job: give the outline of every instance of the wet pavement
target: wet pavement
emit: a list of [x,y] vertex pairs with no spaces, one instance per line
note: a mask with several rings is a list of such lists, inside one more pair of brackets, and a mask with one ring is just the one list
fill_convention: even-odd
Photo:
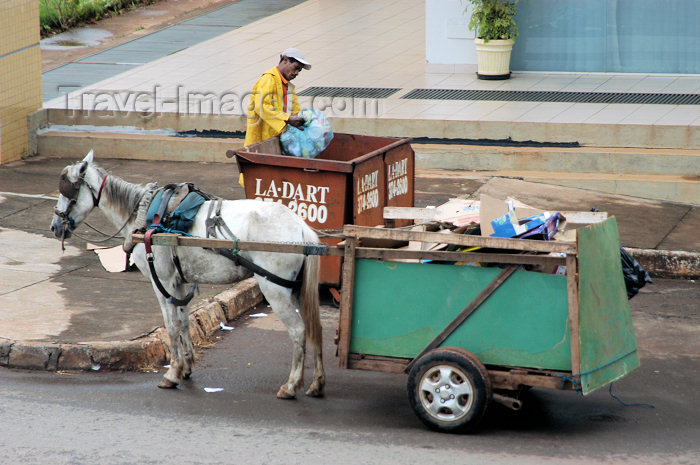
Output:
[[112,33],[106,30],[90,27],[77,28],[58,34],[40,41],[41,50],[68,50],[77,47],[83,48],[94,47],[113,37]]
[[[625,406],[611,398],[606,387],[584,397],[569,391],[535,388],[522,394],[523,409],[515,413],[493,403],[476,435],[437,434],[426,429],[413,413],[406,399],[406,375],[342,369],[335,364],[333,339],[338,316],[322,313],[328,385],[325,399],[300,396],[294,401],[282,401],[274,398],[278,386],[287,377],[291,344],[283,326],[273,315],[263,318],[241,318],[231,323],[237,329],[216,335],[221,337],[197,362],[193,376],[174,391],[155,388],[163,373],[119,373],[109,372],[55,373],[3,370],[0,400],[4,417],[14,425],[4,429],[0,442],[0,463],[75,465],[178,462],[198,464],[284,464],[327,465],[331,449],[335,463],[424,465],[437,462],[502,465],[660,465],[687,465],[700,463],[700,447],[697,440],[700,418],[692,406],[700,403],[700,392],[692,387],[700,383],[699,312],[682,317],[679,312],[690,307],[698,286],[684,280],[662,280],[645,288],[631,302],[640,348],[641,367],[615,383],[612,392],[625,402],[654,404]],[[35,433],[50,430],[51,440]],[[204,388],[219,388],[220,392],[208,393]],[[653,338],[644,328],[653,329]]]

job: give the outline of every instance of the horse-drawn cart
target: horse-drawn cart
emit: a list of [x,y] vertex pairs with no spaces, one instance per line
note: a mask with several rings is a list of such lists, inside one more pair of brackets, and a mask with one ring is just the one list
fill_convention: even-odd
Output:
[[[447,431],[475,427],[492,399],[517,408],[519,400],[513,395],[525,386],[575,390],[585,395],[622,377],[639,365],[635,336],[621,268],[617,224],[614,218],[578,229],[576,242],[551,242],[346,226],[342,296],[339,329],[338,358],[341,367],[407,373],[409,402],[420,419],[431,428]],[[360,243],[387,239],[482,248],[474,252],[431,252],[385,249],[362,249]],[[559,267],[565,267],[564,275],[553,273]]]
[[[236,242],[235,249],[344,256],[338,340],[338,361],[342,368],[408,373],[409,402],[420,419],[431,428],[446,431],[474,428],[493,400],[518,407],[517,394],[524,386],[574,390],[585,395],[622,377],[639,365],[636,343],[620,262],[618,232],[614,217],[579,229],[575,241],[569,242],[510,239],[346,225],[343,230],[344,241],[338,246],[321,246],[312,250],[303,245],[250,242]],[[479,249],[471,252],[415,250],[370,246],[387,240],[440,243]],[[232,248],[231,241],[154,234],[154,244]]]
[[[323,396],[325,383],[318,298],[319,255],[343,257],[341,307],[338,334],[338,356],[340,367],[408,373],[409,401],[421,420],[434,429],[451,430],[476,426],[492,400],[518,402],[507,394],[529,385],[572,390],[587,394],[627,374],[639,365],[635,337],[622,274],[617,224],[613,217],[578,229],[575,240],[568,242],[502,238],[344,225],[341,246],[320,244],[318,235],[299,216],[277,202],[203,200],[183,234],[155,234],[167,215],[167,227],[180,208],[168,211],[169,200],[160,201],[145,234],[129,234],[125,243],[140,270],[154,284],[170,341],[171,364],[159,386],[171,388],[193,372],[194,354],[185,310],[196,286],[186,295],[187,281],[230,283],[254,273],[263,294],[288,329],[294,345],[290,377],[276,395],[290,399],[302,385],[306,342],[314,351],[314,379],[306,395]],[[132,184],[112,176],[94,163],[92,151],[81,161],[65,167],[59,180],[60,194],[50,228],[63,241],[98,206],[120,230],[135,231],[146,226],[153,197],[160,194],[170,198],[174,190]],[[386,247],[386,240],[443,243],[456,247],[456,251],[408,250]],[[279,286],[300,290],[299,294],[279,291]]]

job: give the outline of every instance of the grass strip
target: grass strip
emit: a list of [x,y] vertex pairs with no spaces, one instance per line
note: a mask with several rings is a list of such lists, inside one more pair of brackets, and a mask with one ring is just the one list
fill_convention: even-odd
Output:
[[40,6],[40,21],[41,35],[46,36],[72,28],[81,24],[120,14],[125,11],[131,10],[141,6],[155,3],[159,0],[39,0]]

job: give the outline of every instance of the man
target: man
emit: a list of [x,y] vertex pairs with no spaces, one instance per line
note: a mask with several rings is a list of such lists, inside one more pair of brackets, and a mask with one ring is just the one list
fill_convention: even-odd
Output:
[[302,69],[310,69],[311,65],[305,58],[300,49],[290,48],[280,54],[280,61],[278,65],[266,71],[255,84],[252,90],[248,110],[246,135],[244,145],[249,145],[281,134],[288,124],[297,127],[302,126],[305,120],[297,114],[300,109],[294,89],[294,85],[289,82],[299,74]]

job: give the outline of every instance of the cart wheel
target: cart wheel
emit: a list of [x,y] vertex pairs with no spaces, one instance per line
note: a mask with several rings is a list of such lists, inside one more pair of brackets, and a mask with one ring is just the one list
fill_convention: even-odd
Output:
[[492,386],[487,370],[474,354],[460,348],[439,348],[431,351],[419,359],[409,374],[408,387],[409,403],[421,421],[432,429],[448,432],[464,431],[473,429],[483,417],[492,397]]

